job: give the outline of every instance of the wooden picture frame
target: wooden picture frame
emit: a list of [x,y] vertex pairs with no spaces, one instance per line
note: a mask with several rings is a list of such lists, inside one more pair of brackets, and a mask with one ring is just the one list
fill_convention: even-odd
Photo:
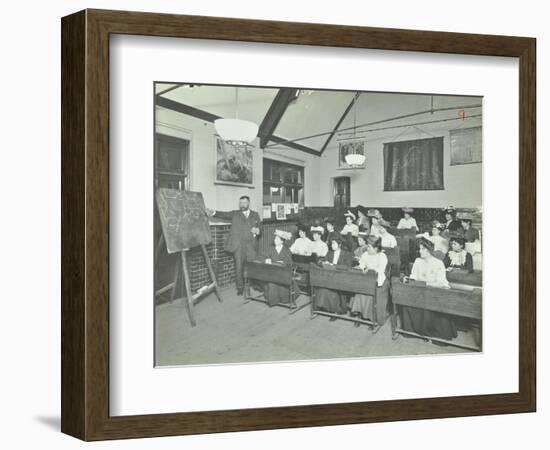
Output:
[[[62,406],[61,427],[63,432],[84,440],[98,440],[316,426],[526,412],[535,411],[536,403],[536,219],[535,81],[536,41],[532,38],[375,28],[305,23],[297,23],[100,10],[84,10],[62,19],[62,367]],[[109,37],[113,34],[123,34],[288,44],[515,57],[519,59],[519,157],[520,177],[519,202],[519,234],[521,238],[519,276],[519,391],[513,393],[296,406],[252,409],[118,416],[109,416],[109,62]]]

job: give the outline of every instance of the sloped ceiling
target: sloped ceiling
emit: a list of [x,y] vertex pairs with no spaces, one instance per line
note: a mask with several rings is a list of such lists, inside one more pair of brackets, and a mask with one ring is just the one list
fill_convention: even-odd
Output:
[[[266,147],[290,147],[320,155],[329,146],[337,146],[339,140],[356,137],[373,138],[381,133],[396,135],[404,128],[389,129],[394,126],[416,124],[428,133],[438,127],[439,121],[457,120],[462,107],[467,106],[463,111],[467,117],[481,115],[481,107],[470,107],[482,103],[482,97],[367,92],[358,93],[351,91],[307,90],[287,90],[289,102],[277,108],[272,107],[280,88],[238,87],[238,108],[236,100],[237,89],[233,86],[194,85],[173,83],[156,83],[157,102],[170,102],[169,107],[182,105],[187,108],[179,111],[191,114],[205,112],[207,120],[213,120],[217,117],[238,117],[261,125],[267,119],[266,115],[283,111],[282,116],[274,118],[275,127],[267,138]],[[473,127],[481,124],[481,117],[471,119]],[[351,127],[368,124],[355,129],[355,135]]]

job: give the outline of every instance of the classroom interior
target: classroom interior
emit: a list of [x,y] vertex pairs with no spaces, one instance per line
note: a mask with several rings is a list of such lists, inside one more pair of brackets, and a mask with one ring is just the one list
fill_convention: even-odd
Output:
[[[237,294],[234,256],[224,248],[231,231],[231,222],[212,215],[207,218],[212,241],[204,247],[185,250],[185,264],[178,253],[169,253],[163,239],[163,224],[155,205],[155,297],[155,366],[170,366],[441,354],[481,351],[482,225],[482,164],[481,157],[482,97],[469,96],[322,90],[318,89],[208,85],[189,83],[159,82],[155,84],[155,189],[165,188],[201,193],[205,207],[214,211],[238,210],[240,197],[249,197],[251,210],[257,212],[261,220],[256,265],[248,264],[245,294]],[[328,220],[338,233],[346,226],[346,213],[358,221],[361,212],[371,218],[373,210],[384,219],[386,232],[396,236],[396,248],[381,250],[389,256],[386,276],[387,304],[382,320],[361,320],[349,312],[334,314],[315,309],[314,297],[319,290],[339,287],[348,299],[358,293],[377,298],[376,276],[367,282],[358,269],[329,271],[320,262],[295,258],[289,267],[269,267],[264,262],[278,232],[289,238],[282,245],[290,248],[301,225],[312,240],[312,227],[323,227],[323,240]],[[474,266],[469,270],[446,271],[449,284],[445,290],[408,282],[416,259],[420,257],[418,242],[421,235],[431,236],[435,220],[444,228],[448,208],[457,218],[466,217],[479,235],[465,246]],[[445,339],[405,332],[399,312],[413,306],[450,317],[458,323],[456,337]],[[258,124],[257,137],[244,147],[224,140],[214,122],[223,118],[236,118]],[[275,275],[288,281],[289,304],[267,305],[263,294],[265,286]],[[411,208],[418,229],[398,229],[404,207]],[[342,239],[342,248],[355,252],[358,238],[350,234]],[[217,292],[200,293],[214,281]]]

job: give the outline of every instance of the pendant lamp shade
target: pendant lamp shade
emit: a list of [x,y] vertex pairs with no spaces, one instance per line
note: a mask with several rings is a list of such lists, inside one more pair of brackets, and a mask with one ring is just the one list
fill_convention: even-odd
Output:
[[223,140],[234,145],[243,145],[252,142],[257,136],[259,128],[256,123],[244,120],[230,118],[216,119],[214,123],[216,131]]
[[351,166],[362,166],[365,160],[365,156],[361,154],[349,154],[345,156],[346,163]]

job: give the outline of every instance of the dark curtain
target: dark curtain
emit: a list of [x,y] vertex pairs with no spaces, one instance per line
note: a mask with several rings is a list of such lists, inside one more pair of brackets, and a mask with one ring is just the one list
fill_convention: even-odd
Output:
[[443,137],[384,143],[384,191],[435,190],[444,190],[443,165]]

